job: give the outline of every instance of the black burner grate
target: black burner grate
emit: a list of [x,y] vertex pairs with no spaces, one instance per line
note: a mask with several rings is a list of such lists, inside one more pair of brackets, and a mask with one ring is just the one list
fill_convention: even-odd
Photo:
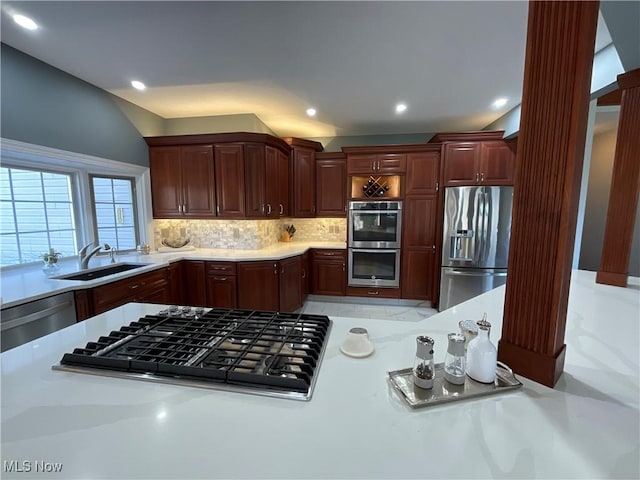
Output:
[[308,392],[323,351],[331,322],[327,316],[242,310],[212,309],[208,312],[172,309],[144,317],[74,351],[63,356],[60,364],[137,373],[193,379],[288,391]]

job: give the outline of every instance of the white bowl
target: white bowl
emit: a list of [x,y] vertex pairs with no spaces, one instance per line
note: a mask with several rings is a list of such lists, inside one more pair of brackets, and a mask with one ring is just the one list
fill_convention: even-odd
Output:
[[355,327],[350,330],[346,338],[340,346],[340,351],[345,355],[356,358],[363,358],[371,355],[374,351],[374,346],[368,337],[368,333],[366,329],[359,327]]

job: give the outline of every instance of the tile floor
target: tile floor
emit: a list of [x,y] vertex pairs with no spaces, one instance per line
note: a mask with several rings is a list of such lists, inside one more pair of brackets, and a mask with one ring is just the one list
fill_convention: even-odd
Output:
[[392,299],[389,303],[382,301],[364,303],[365,298],[360,304],[352,297],[344,301],[330,297],[326,299],[319,296],[310,296],[300,311],[301,313],[316,314],[345,317],[358,318],[383,319],[388,320],[395,319],[403,321],[419,321],[424,319],[437,313],[437,310],[429,306],[429,302],[405,302],[408,304],[402,304],[394,305]]

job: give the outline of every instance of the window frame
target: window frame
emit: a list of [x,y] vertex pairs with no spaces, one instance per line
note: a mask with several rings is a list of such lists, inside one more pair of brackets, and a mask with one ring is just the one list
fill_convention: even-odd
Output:
[[[72,196],[74,220],[76,224],[78,249],[92,241],[96,241],[96,227],[92,211],[91,175],[114,178],[119,177],[134,179],[135,202],[138,225],[137,234],[140,243],[153,243],[153,219],[152,215],[149,167],[122,162],[28,143],[10,139],[0,138],[0,162],[2,166],[72,175]],[[39,263],[31,262],[0,267],[0,270],[22,267]],[[64,258],[77,258],[77,256]]]

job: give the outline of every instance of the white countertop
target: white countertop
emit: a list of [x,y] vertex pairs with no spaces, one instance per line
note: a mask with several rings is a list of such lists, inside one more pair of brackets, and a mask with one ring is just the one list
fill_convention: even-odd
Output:
[[[2,461],[31,462],[32,473],[3,472],[3,478],[510,478],[636,478],[640,477],[639,355],[640,280],[634,279],[630,288],[595,285],[593,272],[574,271],[567,323],[565,372],[554,390],[522,378],[523,388],[505,394],[411,411],[387,384],[386,371],[412,366],[416,335],[427,334],[435,339],[436,362],[444,359],[447,332],[456,330],[459,319],[479,319],[485,310],[492,325],[492,339],[496,344],[500,333],[504,286],[420,322],[333,318],[333,327],[312,400],[307,402],[56,371],[50,369],[67,352],[160,307],[151,305],[130,304],[2,353]],[[376,349],[372,357],[356,359],[343,356],[338,350],[350,327],[365,326]],[[36,462],[62,462],[61,474],[34,473]]]
[[[6,308],[53,295],[80,289],[91,288],[167,266],[172,262],[183,260],[243,261],[278,260],[302,254],[311,248],[346,249],[346,242],[293,242],[280,242],[258,250],[218,249],[201,248],[191,251],[180,251],[165,253],[153,253],[148,255],[136,254],[117,255],[117,263],[132,263],[149,264],[144,267],[89,281],[76,281],[47,278],[42,270],[42,263],[2,269],[0,273],[0,303],[2,308]],[[56,276],[73,273],[79,270],[77,257],[59,260],[60,269]],[[91,268],[110,265],[109,255],[93,256],[89,263]]]

